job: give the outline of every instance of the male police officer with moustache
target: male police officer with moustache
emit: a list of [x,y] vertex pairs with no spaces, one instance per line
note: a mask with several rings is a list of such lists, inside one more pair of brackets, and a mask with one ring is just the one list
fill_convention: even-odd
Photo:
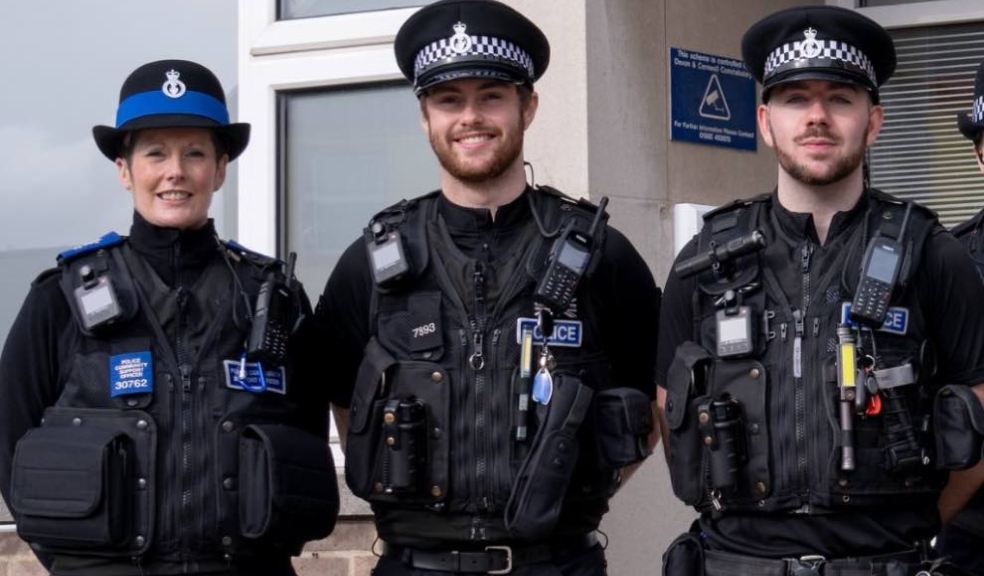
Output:
[[344,253],[316,310],[330,334],[342,422],[346,421],[346,478],[354,493],[370,502],[385,550],[374,572],[377,576],[440,574],[524,574],[605,575],[605,558],[594,534],[619,479],[619,470],[645,457],[651,414],[658,291],[643,260],[620,233],[607,225],[604,207],[570,199],[554,190],[526,184],[522,137],[534,118],[539,100],[531,85],[545,72],[549,57],[548,40],[532,22],[508,6],[492,0],[444,0],[423,8],[402,25],[395,42],[397,60],[419,99],[423,126],[441,166],[441,190],[388,208],[372,218],[363,236]]
[[[966,507],[945,525],[937,540],[937,548],[941,554],[947,556],[973,574],[980,576],[984,576],[984,499],[984,490],[978,490]],[[974,155],[981,172],[984,173],[984,93],[984,62],[978,68],[975,79],[974,98],[970,114],[962,113],[958,114],[958,127],[962,134],[974,143]],[[984,278],[984,242],[981,237],[984,232],[984,209],[970,220],[953,229],[953,233],[968,250],[979,272]]]
[[783,10],[753,25],[742,40],[745,64],[764,86],[757,124],[779,161],[776,192],[722,207],[707,216],[701,233],[681,253],[667,281],[657,374],[668,458],[675,494],[702,513],[691,532],[676,540],[664,557],[665,574],[750,575],[813,575],[941,573],[929,557],[926,543],[939,529],[937,502],[952,468],[940,510],[958,509],[984,478],[980,457],[984,389],[984,317],[963,305],[984,299],[984,288],[960,244],[940,227],[932,212],[866,187],[861,172],[865,148],[874,142],[884,119],[877,88],[892,74],[896,61],[891,37],[878,24],[852,11],[824,5]]

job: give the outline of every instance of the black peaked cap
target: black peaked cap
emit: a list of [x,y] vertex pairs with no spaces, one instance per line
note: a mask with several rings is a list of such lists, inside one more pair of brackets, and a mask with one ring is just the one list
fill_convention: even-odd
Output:
[[984,62],[982,62],[977,69],[975,79],[974,94],[971,112],[969,114],[965,112],[959,113],[957,117],[959,130],[965,137],[975,141],[984,129]]
[[124,136],[130,131],[149,128],[184,127],[200,127],[214,130],[225,143],[230,160],[235,159],[245,148],[249,141],[250,125],[246,123],[230,123],[224,92],[218,79],[208,68],[188,60],[161,60],[141,65],[128,76],[121,87],[115,127],[99,125],[93,127],[93,136],[101,152],[112,161],[119,157]]
[[895,70],[896,58],[894,43],[887,31],[879,24],[855,11],[834,6],[817,5],[790,8],[770,15],[753,25],[742,38],[742,55],[748,71],[763,85],[763,99],[767,101],[769,88],[786,82],[811,79],[850,83],[869,89],[874,101],[878,103],[878,87],[888,80]]
[[532,22],[513,8],[494,0],[442,0],[424,7],[409,18],[398,31],[394,46],[397,62],[404,76],[413,83],[414,89],[418,95],[435,85],[452,80],[470,78],[491,78],[521,84],[530,85],[542,76],[548,66],[550,54],[549,43],[542,31]]

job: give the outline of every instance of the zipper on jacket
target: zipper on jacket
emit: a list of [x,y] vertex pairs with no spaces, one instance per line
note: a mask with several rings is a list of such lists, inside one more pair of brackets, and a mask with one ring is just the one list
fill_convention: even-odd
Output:
[[484,267],[481,262],[476,262],[473,274],[473,281],[475,293],[475,312],[470,322],[472,330],[472,351],[470,365],[474,373],[475,417],[475,438],[473,444],[476,456],[474,469],[479,511],[484,512],[489,510],[491,506],[490,498],[489,461],[492,456],[489,449],[490,440],[489,424],[489,406],[485,367],[484,335],[486,316],[485,284]]
[[801,249],[802,292],[802,309],[794,311],[794,401],[795,435],[797,451],[797,476],[796,481],[798,492],[803,493],[809,490],[808,475],[808,434],[806,418],[806,398],[805,381],[803,377],[803,340],[806,332],[805,328],[806,316],[809,308],[811,296],[811,263],[814,246],[808,240]]

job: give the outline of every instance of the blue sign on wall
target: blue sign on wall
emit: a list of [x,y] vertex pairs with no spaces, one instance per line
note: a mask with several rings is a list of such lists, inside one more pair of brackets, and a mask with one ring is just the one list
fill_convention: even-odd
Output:
[[670,51],[671,109],[671,139],[756,151],[756,107],[755,82],[740,60],[724,56],[717,56],[674,48]]

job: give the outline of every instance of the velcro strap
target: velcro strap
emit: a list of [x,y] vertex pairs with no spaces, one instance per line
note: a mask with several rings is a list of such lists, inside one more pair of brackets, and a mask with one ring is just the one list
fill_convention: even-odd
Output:
[[873,372],[878,385],[878,390],[886,390],[915,383],[915,373],[911,362],[900,366],[876,370]]

